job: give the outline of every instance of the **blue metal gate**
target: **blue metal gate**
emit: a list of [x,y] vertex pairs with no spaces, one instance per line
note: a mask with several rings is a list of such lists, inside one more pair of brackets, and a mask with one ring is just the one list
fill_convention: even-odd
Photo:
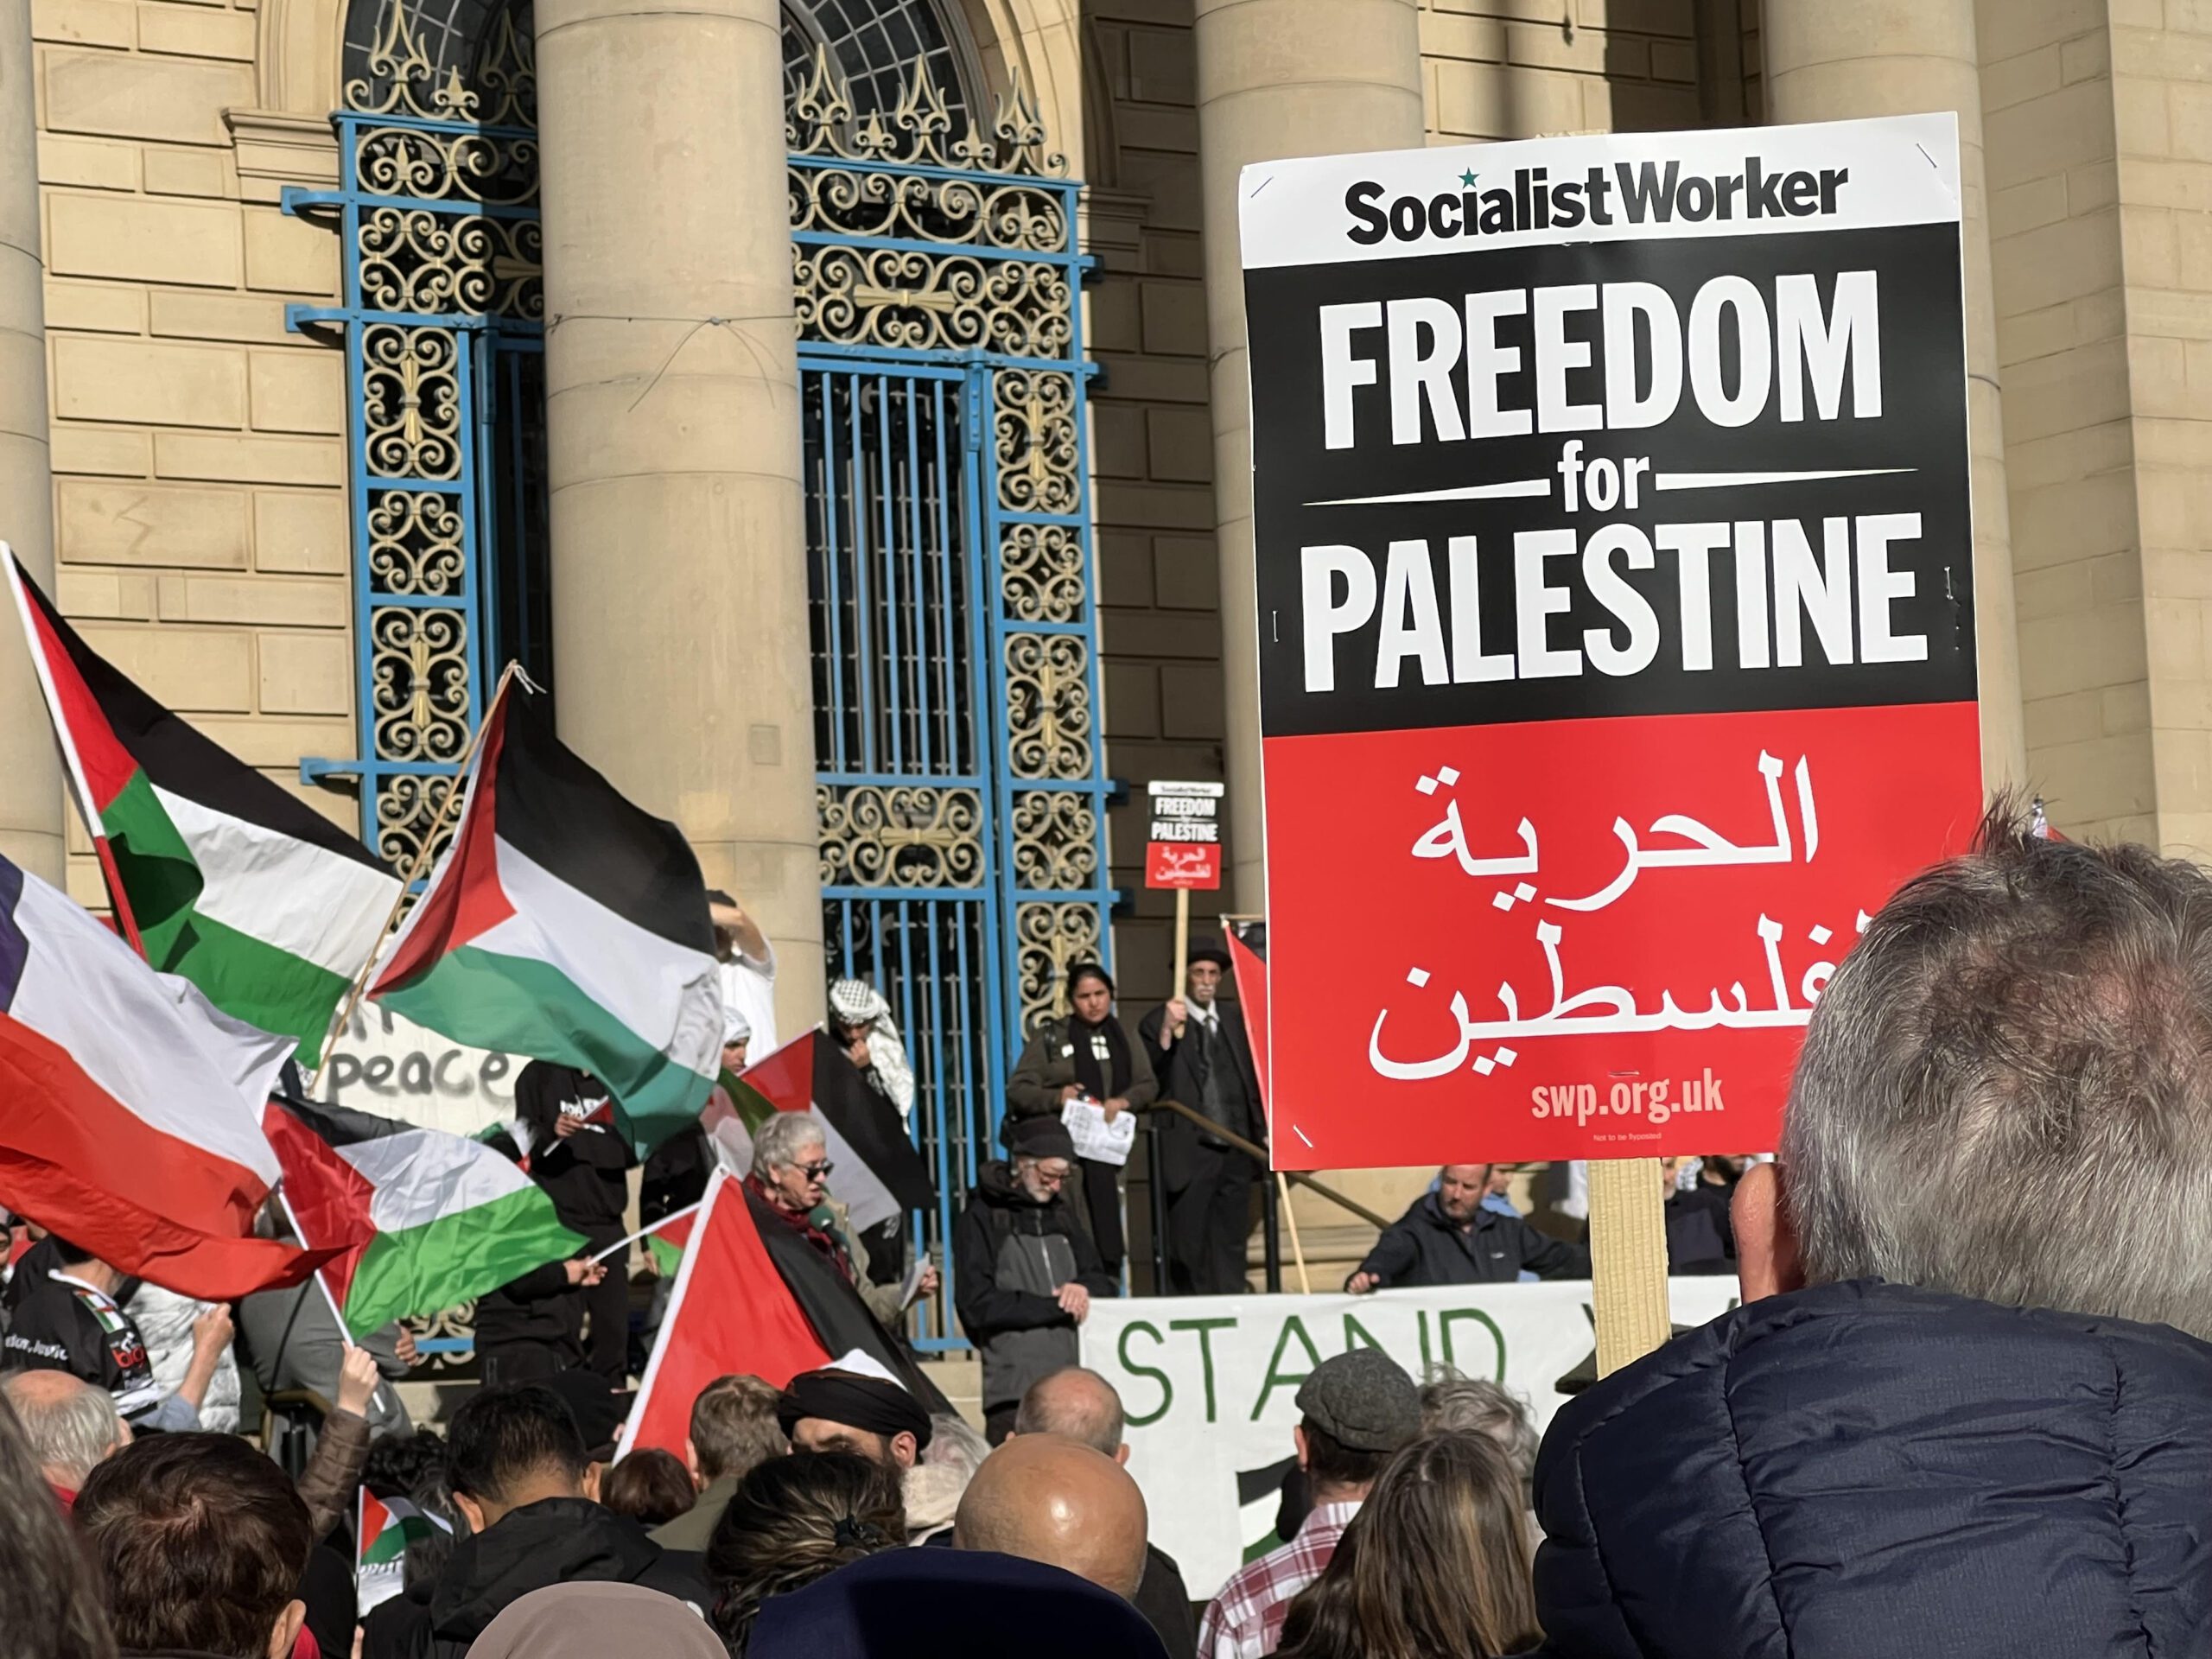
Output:
[[[786,16],[787,38],[815,41],[810,73],[789,52],[790,210],[799,327],[824,928],[832,973],[867,976],[890,997],[912,1052],[918,1090],[911,1129],[935,1165],[941,1198],[914,1241],[939,1253],[999,1126],[1007,1071],[1025,1035],[1058,1007],[1067,965],[1108,953],[1105,826],[1080,308],[1077,191],[1018,90],[982,126],[944,30],[924,31],[906,91],[893,108],[876,108],[891,71],[847,54],[868,84],[856,111],[823,29]],[[365,838],[399,864],[421,850],[500,662],[518,658],[558,695],[549,658],[535,87],[529,0],[360,0],[349,17],[337,190],[287,192],[285,207],[340,232],[346,276],[340,306],[292,308],[290,322],[342,342],[349,372],[359,760],[302,761],[302,777],[359,776]],[[949,1286],[918,1333],[925,1347],[959,1346]]]
[[[1001,102],[993,130],[957,131],[935,84],[918,76],[895,109],[857,120],[823,54],[791,102],[791,200],[799,323],[825,939],[833,972],[868,977],[887,994],[912,1048],[918,1085],[912,1129],[938,1176],[938,1212],[917,1220],[915,1243],[943,1251],[961,1204],[993,1147],[1013,1058],[1029,1031],[1058,1007],[1066,966],[1107,954],[1104,811],[1087,465],[1076,183],[1057,175],[1039,121],[1018,92]],[[958,1347],[950,1283],[917,1337],[925,1348]]]
[[334,223],[340,237],[345,286],[339,307],[290,306],[291,327],[342,337],[352,408],[349,499],[355,560],[358,760],[303,760],[302,777],[359,776],[365,840],[403,868],[422,849],[501,662],[512,658],[550,683],[545,604],[542,296],[531,22],[528,5],[496,7],[474,33],[422,14],[404,0],[355,10],[361,33],[347,42],[346,107],[334,115],[341,180],[337,191],[286,190],[286,212]]

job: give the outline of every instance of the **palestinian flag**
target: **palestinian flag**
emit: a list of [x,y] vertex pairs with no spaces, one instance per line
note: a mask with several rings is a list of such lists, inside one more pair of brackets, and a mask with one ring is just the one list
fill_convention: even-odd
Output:
[[404,1591],[404,1554],[409,1545],[429,1538],[435,1531],[452,1531],[447,1522],[422,1510],[404,1497],[378,1497],[364,1487],[359,1493],[357,1523],[357,1614],[362,1616]]
[[616,1122],[641,1156],[697,1119],[719,1069],[723,1020],[708,902],[696,860],[678,829],[635,807],[554,736],[545,701],[509,682],[489,711],[466,783],[467,800],[450,845],[385,958],[367,995],[380,1006],[464,1045],[577,1067],[604,1083],[620,1105]]
[[120,1271],[190,1297],[220,1301],[303,1280],[321,1257],[252,1234],[256,1216],[279,1179],[279,1160],[258,1125],[260,1108],[293,1045],[219,1013],[189,982],[155,972],[123,942],[67,896],[0,857],[0,1205],[82,1246]]
[[751,1373],[780,1388],[800,1372],[825,1366],[857,1348],[933,1413],[952,1409],[900,1344],[887,1337],[836,1270],[734,1177],[718,1169],[696,1211],[663,1324],[615,1453],[618,1460],[638,1446],[658,1446],[682,1457],[693,1402],[708,1383],[724,1374]]
[[1225,931],[1237,995],[1253,1053],[1255,1071],[1264,1109],[1272,1102],[1268,1079],[1270,1058],[1268,989],[1267,923],[1261,921],[1229,921]]
[[378,945],[400,889],[397,877],[353,836],[168,712],[84,644],[9,552],[5,567],[75,796],[103,861],[119,923],[155,968],[188,978],[219,1009],[264,1030],[293,1038],[305,1063],[316,1065],[337,1004]]
[[548,1195],[495,1148],[479,1141],[421,1128],[353,1109],[284,1099],[269,1102],[263,1123],[283,1168],[283,1195],[304,1243],[344,1250],[321,1271],[349,1330],[358,1338],[397,1319],[452,1308],[581,1249],[587,1241],[560,1224]]
[[852,1284],[772,1205],[746,1185],[739,1189],[778,1276],[828,1356],[843,1356],[857,1350],[874,1358],[930,1412],[951,1412],[951,1408],[901,1340],[885,1332]]
[[[936,1203],[930,1172],[893,1105],[873,1090],[855,1064],[817,1027],[747,1067],[736,1082],[779,1110],[813,1110],[823,1127],[826,1154],[836,1166],[829,1183],[834,1195],[847,1205],[852,1227],[865,1231],[911,1210],[927,1210]],[[732,1096],[740,1116],[753,1121],[743,1102]]]
[[1285,1541],[1277,1535],[1277,1520],[1286,1481],[1299,1469],[1298,1459],[1294,1455],[1257,1470],[1236,1471],[1239,1529],[1241,1562],[1247,1564],[1281,1546]]
[[771,1261],[740,1182],[719,1169],[710,1178],[705,1196],[693,1215],[690,1236],[656,1342],[616,1449],[617,1462],[638,1446],[654,1446],[683,1456],[692,1404],[706,1385],[724,1374],[751,1374],[780,1389],[795,1375],[828,1364],[832,1351],[817,1335]]
[[627,1250],[631,1244],[643,1241],[661,1276],[671,1277],[678,1271],[684,1251],[689,1246],[701,1205],[696,1204],[671,1214],[648,1227],[596,1252],[590,1259],[595,1262],[607,1261]]

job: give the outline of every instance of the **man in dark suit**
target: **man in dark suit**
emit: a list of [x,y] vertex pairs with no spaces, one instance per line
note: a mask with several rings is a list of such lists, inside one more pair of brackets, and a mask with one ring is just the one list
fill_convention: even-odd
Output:
[[[1265,1118],[1250,1043],[1238,1007],[1221,1004],[1217,995],[1230,964],[1227,954],[1214,940],[1200,939],[1191,948],[1185,994],[1144,1017],[1139,1035],[1161,1081],[1162,1097],[1179,1102],[1248,1141],[1264,1144]],[[1179,1294],[1233,1294],[1244,1290],[1249,1193],[1259,1167],[1249,1155],[1176,1113],[1160,1109],[1149,1116],[1152,1132],[1160,1137],[1161,1179],[1166,1195],[1166,1235],[1171,1290]]]

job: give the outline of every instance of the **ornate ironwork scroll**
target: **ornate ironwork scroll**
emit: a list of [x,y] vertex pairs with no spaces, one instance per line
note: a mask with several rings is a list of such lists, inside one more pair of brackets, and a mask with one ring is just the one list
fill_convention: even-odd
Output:
[[[918,1095],[912,1125],[938,1166],[940,1205],[920,1235],[941,1243],[981,1161],[991,1154],[1014,1054],[1037,1025],[1058,1008],[1067,966],[1107,951],[1105,822],[1086,452],[1076,196],[1025,92],[1010,89],[981,128],[956,118],[933,80],[917,75],[891,108],[860,111],[820,52],[789,101],[790,207],[801,349],[825,933],[835,971],[868,976],[887,994],[913,1050]],[[924,1345],[956,1343],[941,1319]]]
[[451,0],[443,15],[404,0],[381,0],[348,47],[344,109],[333,116],[340,147],[340,188],[286,193],[287,211],[333,225],[342,241],[346,289],[337,308],[293,308],[291,321],[343,346],[353,392],[352,499],[356,579],[359,760],[304,761],[304,778],[353,773],[361,779],[365,837],[381,855],[404,866],[416,858],[502,655],[524,653],[526,641],[492,636],[543,550],[498,526],[542,480],[531,477],[532,444],[494,442],[516,418],[524,379],[535,387],[543,306],[532,29],[526,0],[484,13],[480,0]]

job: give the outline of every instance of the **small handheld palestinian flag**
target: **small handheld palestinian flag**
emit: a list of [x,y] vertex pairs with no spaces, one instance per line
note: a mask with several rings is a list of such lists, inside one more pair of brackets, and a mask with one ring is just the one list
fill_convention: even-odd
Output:
[[672,1277],[679,1269],[684,1250],[688,1247],[701,1205],[694,1204],[600,1250],[590,1258],[594,1262],[607,1261],[626,1250],[631,1244],[643,1241],[662,1277]]
[[678,829],[638,809],[555,736],[543,701],[509,679],[488,711],[466,784],[466,804],[448,850],[379,966],[367,996],[383,1007],[465,1045],[579,1068],[606,1084],[620,1109],[616,1123],[640,1155],[697,1121],[719,1067],[723,1019],[708,901],[696,860]]
[[373,1608],[401,1593],[404,1586],[404,1560],[407,1546],[430,1537],[435,1531],[451,1532],[449,1524],[401,1497],[379,1497],[364,1488],[359,1491],[357,1520],[357,1616],[364,1616]]
[[0,550],[75,798],[99,853],[122,930],[156,969],[176,974],[197,986],[217,1008],[270,1033],[292,1037],[305,1064],[316,1064],[336,1006],[381,938],[399,890],[398,879],[354,837],[199,733],[91,651],[1,543]]
[[264,1128],[283,1167],[284,1198],[305,1243],[347,1249],[321,1271],[348,1331],[358,1339],[392,1320],[452,1308],[582,1248],[588,1241],[561,1225],[549,1196],[497,1150],[480,1141],[424,1129],[354,1109],[272,1099],[264,1111]]

